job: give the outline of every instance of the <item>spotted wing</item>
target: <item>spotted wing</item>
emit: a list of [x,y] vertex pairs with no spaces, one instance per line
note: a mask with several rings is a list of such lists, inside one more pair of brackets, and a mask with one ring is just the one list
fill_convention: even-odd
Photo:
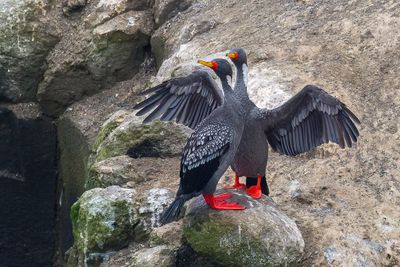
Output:
[[181,175],[181,183],[180,190],[182,190],[181,194],[189,194],[201,191],[212,177],[220,165],[222,156],[226,153],[232,142],[233,136],[233,131],[229,126],[218,124],[211,124],[203,127],[191,135],[184,149],[181,164],[180,177]]
[[193,129],[216,108],[222,105],[224,98],[223,91],[218,85],[207,71],[202,70],[198,70],[187,76],[171,79],[160,84],[143,92],[142,95],[150,95],[150,97],[134,106],[134,109],[139,109],[136,115],[142,115],[152,111],[145,119],[144,122],[148,122],[159,118],[163,121],[175,121],[185,125]]
[[273,150],[278,151],[284,154],[293,156],[310,150],[324,143],[332,142],[338,144],[341,148],[350,147],[356,142],[359,134],[356,124],[360,124],[359,120],[343,103],[320,88],[312,85],[306,85],[301,91],[280,107],[270,110],[266,109],[262,110],[262,118],[267,139]]

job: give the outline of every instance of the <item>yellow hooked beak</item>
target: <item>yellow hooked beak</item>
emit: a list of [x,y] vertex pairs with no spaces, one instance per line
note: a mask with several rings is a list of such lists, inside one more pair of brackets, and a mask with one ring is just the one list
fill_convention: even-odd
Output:
[[208,67],[213,68],[213,66],[212,62],[205,61],[201,60],[198,60],[198,63]]

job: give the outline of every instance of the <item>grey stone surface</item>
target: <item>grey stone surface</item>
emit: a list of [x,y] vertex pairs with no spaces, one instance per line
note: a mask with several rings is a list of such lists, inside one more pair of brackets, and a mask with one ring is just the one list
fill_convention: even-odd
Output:
[[0,3],[0,101],[17,102],[24,102],[35,101],[38,85],[46,68],[46,57],[51,49],[55,46],[59,38],[56,31],[52,26],[51,21],[46,15],[51,6],[50,1],[40,1],[30,0],[26,1],[18,0],[5,0]]
[[72,266],[98,266],[101,261],[107,256],[107,252],[121,249],[128,245],[129,241],[133,240],[138,233],[136,227],[139,220],[137,211],[134,206],[135,200],[135,191],[132,189],[124,189],[117,186],[112,186],[104,189],[96,188],[85,192],[75,204],[71,207],[71,218],[73,225],[74,241],[74,246],[70,250],[68,257],[68,264]]
[[53,116],[59,116],[67,106],[87,95],[96,93],[118,81],[126,80],[132,77],[138,70],[145,57],[145,47],[150,43],[150,35],[153,28],[152,16],[149,11],[128,11],[111,18],[96,26],[86,28],[81,25],[69,35],[65,36],[57,47],[50,53],[49,66],[44,74],[44,78],[40,84],[38,91],[38,99],[44,111]]
[[272,201],[269,197],[264,196],[259,200],[255,200],[243,193],[238,192],[232,199],[232,201],[237,201],[247,208],[242,211],[223,211],[211,210],[205,203],[201,196],[192,201],[188,207],[184,219],[184,236],[189,244],[196,252],[212,261],[217,262],[225,266],[280,266],[296,264],[301,258],[303,254],[305,244],[302,236],[295,222],[280,210]]

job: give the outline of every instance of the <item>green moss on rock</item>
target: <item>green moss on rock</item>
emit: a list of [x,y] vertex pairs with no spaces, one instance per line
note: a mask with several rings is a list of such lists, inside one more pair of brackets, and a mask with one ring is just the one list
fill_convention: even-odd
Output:
[[92,148],[93,151],[96,151],[99,146],[112,131],[119,126],[130,113],[130,112],[124,110],[120,110],[115,113],[106,121],[103,124],[97,135],[93,145]]
[[[139,156],[175,156],[180,154],[184,143],[188,133],[178,126],[170,122],[166,123],[165,122],[155,121],[149,124],[142,124],[142,121],[133,114],[130,116],[126,117],[125,121],[121,124],[111,133],[108,136],[98,147],[96,153],[96,162],[112,157],[126,154],[129,148],[133,151],[138,151]],[[151,155],[142,155],[139,153],[148,153],[151,149]]]
[[241,193],[238,193],[239,196],[234,196],[232,201],[238,202],[248,208],[243,211],[220,211],[210,210],[201,197],[194,200],[189,206],[184,219],[184,226],[183,231],[184,237],[188,244],[200,255],[211,261],[227,266],[247,266],[251,267],[262,266],[288,266],[295,265],[302,255],[304,247],[304,242],[300,232],[295,223],[278,209],[272,202],[270,198],[264,197],[259,200],[250,199]]
[[77,202],[71,207],[71,217],[73,228],[73,233],[75,242],[73,248],[69,254],[70,262],[83,259],[86,264],[89,259],[95,259],[94,255],[105,253],[108,251],[118,250],[128,245],[129,241],[134,240],[136,233],[136,226],[139,221],[136,210],[134,207],[134,191],[130,189],[125,189],[115,186],[104,189],[96,188],[85,192]]
[[245,232],[242,235],[238,233],[239,229],[237,226],[228,222],[220,222],[217,224],[213,222],[196,223],[190,227],[184,227],[184,233],[187,240],[195,251],[199,251],[201,255],[211,259],[216,262],[222,263],[227,266],[273,266],[268,258],[268,254],[258,239],[253,237]]

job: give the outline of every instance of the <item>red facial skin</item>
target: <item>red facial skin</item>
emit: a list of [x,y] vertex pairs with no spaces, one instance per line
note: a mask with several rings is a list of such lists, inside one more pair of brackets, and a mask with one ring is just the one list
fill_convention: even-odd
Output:
[[232,57],[230,57],[231,59],[236,61],[237,60],[239,55],[238,56],[238,52],[234,52],[230,54],[232,54]]
[[218,63],[214,61],[210,62],[212,63],[212,69],[216,71],[217,69],[218,71]]

